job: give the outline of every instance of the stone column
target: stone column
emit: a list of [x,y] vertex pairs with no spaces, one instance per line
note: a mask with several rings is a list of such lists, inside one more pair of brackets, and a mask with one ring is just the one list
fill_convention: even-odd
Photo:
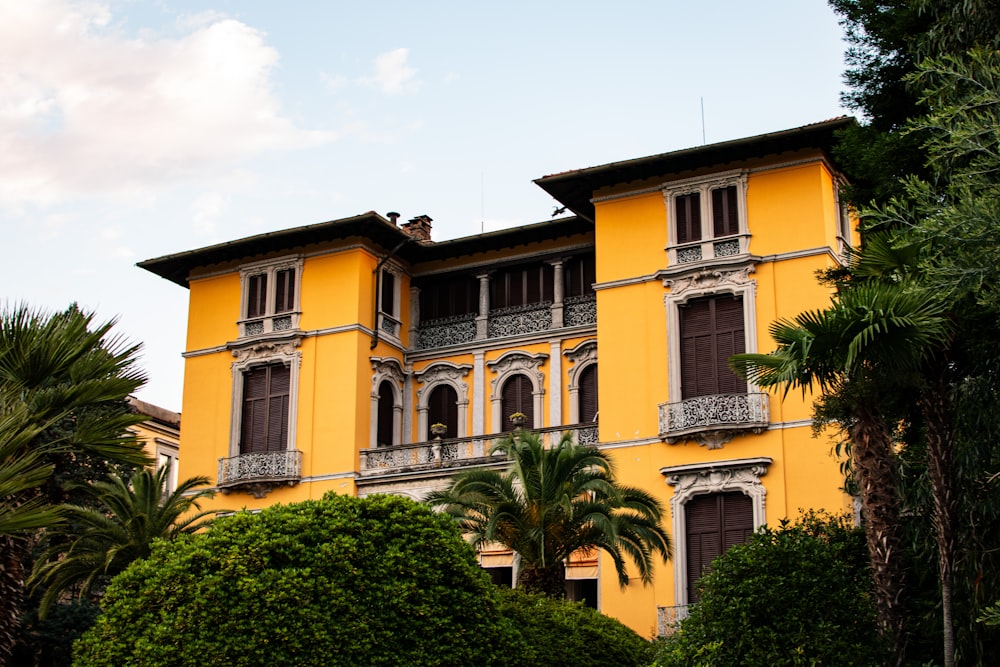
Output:
[[484,273],[476,276],[479,280],[479,312],[476,318],[476,340],[483,340],[487,338],[488,334],[488,322],[490,306],[489,292],[490,286],[489,273]]
[[552,317],[551,328],[563,328],[564,274],[564,260],[558,259],[550,262],[554,269],[554,283],[553,302],[551,307]]

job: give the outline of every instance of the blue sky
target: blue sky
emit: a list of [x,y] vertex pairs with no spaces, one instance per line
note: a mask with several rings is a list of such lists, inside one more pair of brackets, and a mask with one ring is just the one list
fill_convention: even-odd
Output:
[[0,0],[0,279],[2,300],[58,310],[75,301],[104,319],[119,317],[118,332],[144,344],[143,362],[150,379],[140,398],[171,409],[180,410],[187,291],[134,266],[141,260],[264,232],[344,217],[370,210],[432,216],[436,241],[548,219],[556,203],[530,181],[547,174],[700,145],[704,137],[709,143],[794,127],[844,114],[839,102],[844,45],[836,18],[823,0],[724,0],[637,2],[378,2],[155,1]]

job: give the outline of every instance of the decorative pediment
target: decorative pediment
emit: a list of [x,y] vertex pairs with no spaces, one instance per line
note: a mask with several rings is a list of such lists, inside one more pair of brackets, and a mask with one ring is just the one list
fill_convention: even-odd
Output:
[[543,385],[544,375],[539,369],[547,360],[549,355],[542,353],[531,354],[520,351],[508,351],[495,360],[486,363],[497,376],[492,382],[493,392],[497,396],[500,387],[508,376],[513,374],[522,373],[530,378],[536,389]]
[[670,288],[670,298],[675,299],[725,291],[729,288],[743,288],[754,282],[750,277],[755,268],[752,264],[728,269],[705,269],[681,276],[663,279],[664,286]]

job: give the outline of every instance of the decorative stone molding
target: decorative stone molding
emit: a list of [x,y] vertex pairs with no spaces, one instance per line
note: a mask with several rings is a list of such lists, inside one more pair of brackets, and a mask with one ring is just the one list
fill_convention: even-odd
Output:
[[532,385],[534,421],[530,428],[541,428],[543,417],[544,374],[540,369],[550,355],[543,353],[531,354],[517,350],[506,352],[495,360],[487,362],[487,366],[498,376],[491,381],[492,396],[491,394],[493,427],[498,430],[502,417],[502,388],[507,379],[516,374],[522,374],[529,378]]
[[232,381],[231,421],[229,454],[231,458],[240,455],[239,446],[242,420],[244,374],[254,367],[280,363],[289,367],[290,373],[289,400],[288,450],[294,450],[296,441],[298,387],[301,363],[301,352],[297,349],[302,339],[297,337],[289,340],[277,341],[265,341],[236,344],[231,345],[231,353],[237,359],[231,365]]
[[670,289],[670,298],[688,300],[694,297],[728,291],[734,293],[745,288],[749,285],[755,285],[755,281],[749,277],[755,268],[751,263],[745,266],[723,269],[701,269],[684,275],[663,279],[663,285]]
[[567,388],[570,396],[570,406],[569,423],[574,424],[579,423],[580,416],[579,411],[579,379],[584,370],[597,363],[597,339],[589,339],[580,343],[573,348],[562,353],[573,365],[568,372],[569,383]]
[[765,476],[773,459],[766,457],[759,457],[666,467],[660,470],[667,483],[676,488],[670,501],[672,516],[672,534],[674,546],[675,605],[688,605],[687,578],[686,503],[696,495],[738,491],[750,497],[752,502],[754,529],[766,524],[765,501],[766,489],[761,482],[761,477]]
[[379,391],[383,382],[388,381],[393,390],[393,417],[392,444],[397,445],[402,443],[403,389],[405,375],[400,360],[390,357],[373,357],[370,359],[373,372],[370,399],[371,404],[370,423],[370,446],[376,446],[378,437],[378,425]]
[[458,424],[456,426],[458,437],[465,437],[467,433],[468,384],[464,379],[472,368],[469,364],[455,364],[451,362],[437,362],[420,371],[414,373],[415,378],[423,385],[417,392],[418,430],[418,440],[423,441],[428,440],[428,401],[431,393],[440,383],[449,385],[455,390],[457,399]]

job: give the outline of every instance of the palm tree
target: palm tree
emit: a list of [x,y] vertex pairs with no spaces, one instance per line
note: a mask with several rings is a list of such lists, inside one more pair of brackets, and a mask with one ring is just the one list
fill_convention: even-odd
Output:
[[642,490],[616,483],[611,459],[595,447],[576,445],[568,432],[552,447],[546,448],[538,434],[518,431],[496,443],[491,451],[504,453],[510,463],[508,471],[470,470],[457,474],[447,489],[431,493],[426,500],[455,518],[477,548],[490,542],[501,543],[520,555],[518,586],[554,597],[565,596],[565,563],[576,551],[600,549],[611,556],[622,587],[628,584],[625,556],[634,563],[643,584],[652,583],[654,556],[659,555],[665,563],[671,556],[671,541],[660,523],[663,512],[657,500]]
[[[820,389],[820,414],[836,414],[848,436],[852,467],[860,494],[873,573],[878,614],[882,632],[892,639],[897,664],[904,659],[906,639],[903,602],[906,591],[899,504],[898,463],[895,451],[895,432],[907,412],[906,399],[921,392],[923,371],[932,355],[950,336],[943,302],[908,276],[895,271],[893,279],[876,279],[873,274],[877,251],[856,260],[854,276],[860,278],[842,287],[827,310],[802,313],[792,320],[775,321],[769,329],[778,347],[769,354],[742,354],[730,359],[734,370],[762,387],[801,388],[804,394],[815,385]],[[879,251],[887,251],[882,241],[874,242]],[[893,262],[901,261],[899,254],[891,254]]]
[[[90,485],[89,492],[106,511],[83,506],[66,506],[63,513],[69,524],[53,533],[58,542],[49,548],[38,561],[29,583],[33,588],[44,587],[45,591],[40,603],[40,616],[44,616],[51,605],[70,589],[76,589],[78,597],[86,595],[104,578],[110,578],[125,569],[132,561],[148,557],[154,541],[159,539],[172,540],[180,535],[193,533],[208,526],[215,511],[200,511],[199,500],[215,496],[212,489],[194,490],[210,482],[205,476],[186,479],[171,494],[163,491],[171,468],[164,466],[155,471],[144,467],[126,480],[116,475]],[[60,536],[73,538],[70,544],[57,540]]]
[[[136,367],[138,347],[110,334],[115,322],[95,324],[92,316],[73,306],[63,313],[49,314],[20,304],[0,311],[0,664],[9,656],[19,622],[19,610],[24,588],[23,563],[28,559],[33,531],[60,520],[42,489],[54,469],[51,457],[58,453],[87,452],[120,462],[143,465],[150,461],[126,430],[144,418],[126,410],[124,399],[142,385],[145,377]],[[116,407],[121,409],[91,409],[97,406]]]

